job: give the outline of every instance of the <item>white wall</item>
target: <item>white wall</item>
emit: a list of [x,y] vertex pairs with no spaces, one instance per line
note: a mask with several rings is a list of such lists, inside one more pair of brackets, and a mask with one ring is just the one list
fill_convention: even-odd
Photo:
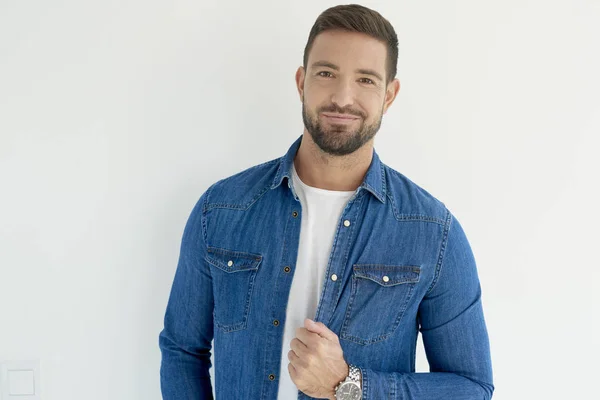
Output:
[[[221,3],[204,1],[34,1],[0,0],[0,361],[40,359],[43,400],[160,399],[158,335],[176,265],[183,226],[197,198],[213,181],[282,154],[302,131],[301,106],[293,82],[313,19],[334,2],[242,1]],[[600,97],[600,2],[596,0],[512,0],[502,1],[363,2],[390,19],[401,41],[398,74],[402,86],[399,96],[385,118],[375,144],[382,159],[445,202],[463,224],[477,258],[492,349],[497,399],[543,399],[588,398],[596,391],[599,349],[598,240]],[[420,348],[418,370],[428,370]]]

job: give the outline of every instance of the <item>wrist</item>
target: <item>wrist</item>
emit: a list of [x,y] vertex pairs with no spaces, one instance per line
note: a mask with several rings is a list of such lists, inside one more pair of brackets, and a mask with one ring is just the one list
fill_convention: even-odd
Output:
[[337,400],[339,395],[341,399],[358,398],[354,396],[359,396],[358,399],[362,398],[363,390],[363,383],[362,370],[358,366],[351,364],[352,365],[347,365],[348,367],[347,373],[345,377],[341,379],[334,389],[334,395],[333,399]]

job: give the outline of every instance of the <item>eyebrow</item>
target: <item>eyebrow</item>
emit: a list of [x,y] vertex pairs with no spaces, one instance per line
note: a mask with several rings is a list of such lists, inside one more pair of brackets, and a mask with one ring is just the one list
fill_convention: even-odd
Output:
[[[330,68],[334,70],[339,71],[339,67],[332,63],[327,61],[321,60],[322,61],[317,61],[312,64],[311,68],[321,67],[325,67]],[[381,81],[383,81],[383,79],[380,74],[373,70],[369,69],[358,69],[354,72],[361,74],[369,75],[375,77]]]

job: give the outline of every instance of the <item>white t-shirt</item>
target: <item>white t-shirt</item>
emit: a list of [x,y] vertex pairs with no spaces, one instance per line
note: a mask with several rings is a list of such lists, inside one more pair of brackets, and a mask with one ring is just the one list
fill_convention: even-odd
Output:
[[286,400],[297,399],[297,388],[289,376],[288,367],[289,361],[287,356],[290,349],[290,342],[296,336],[295,332],[297,328],[303,327],[305,318],[314,319],[319,300],[324,282],[334,235],[341,215],[348,201],[355,191],[333,191],[312,187],[303,183],[298,176],[294,166],[292,166],[292,180],[294,188],[300,200],[302,208],[301,226],[298,255],[288,301],[282,348],[281,365],[278,395],[278,400]]

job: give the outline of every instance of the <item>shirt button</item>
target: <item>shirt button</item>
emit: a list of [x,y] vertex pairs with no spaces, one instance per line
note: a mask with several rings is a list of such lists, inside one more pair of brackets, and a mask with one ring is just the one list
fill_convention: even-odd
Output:
[[275,375],[271,374],[269,376],[269,380],[273,381],[275,379]]
[[227,264],[230,268],[233,264],[233,261],[231,260],[229,260]]
[[388,281],[389,283],[389,277],[387,276],[383,276],[383,281],[387,283]]
[[280,325],[279,324],[279,322],[277,319],[273,321],[273,325],[276,326]]
[[349,227],[350,226],[350,222],[349,220],[345,220],[343,224],[344,224],[345,227]]
[[285,266],[284,269],[285,272],[288,273],[290,272],[291,268],[289,266]]
[[298,212],[297,211],[293,211],[292,214],[292,215],[295,219],[298,215]]
[[338,278],[336,274],[332,274],[331,276],[331,280],[333,281],[337,281],[337,277]]

